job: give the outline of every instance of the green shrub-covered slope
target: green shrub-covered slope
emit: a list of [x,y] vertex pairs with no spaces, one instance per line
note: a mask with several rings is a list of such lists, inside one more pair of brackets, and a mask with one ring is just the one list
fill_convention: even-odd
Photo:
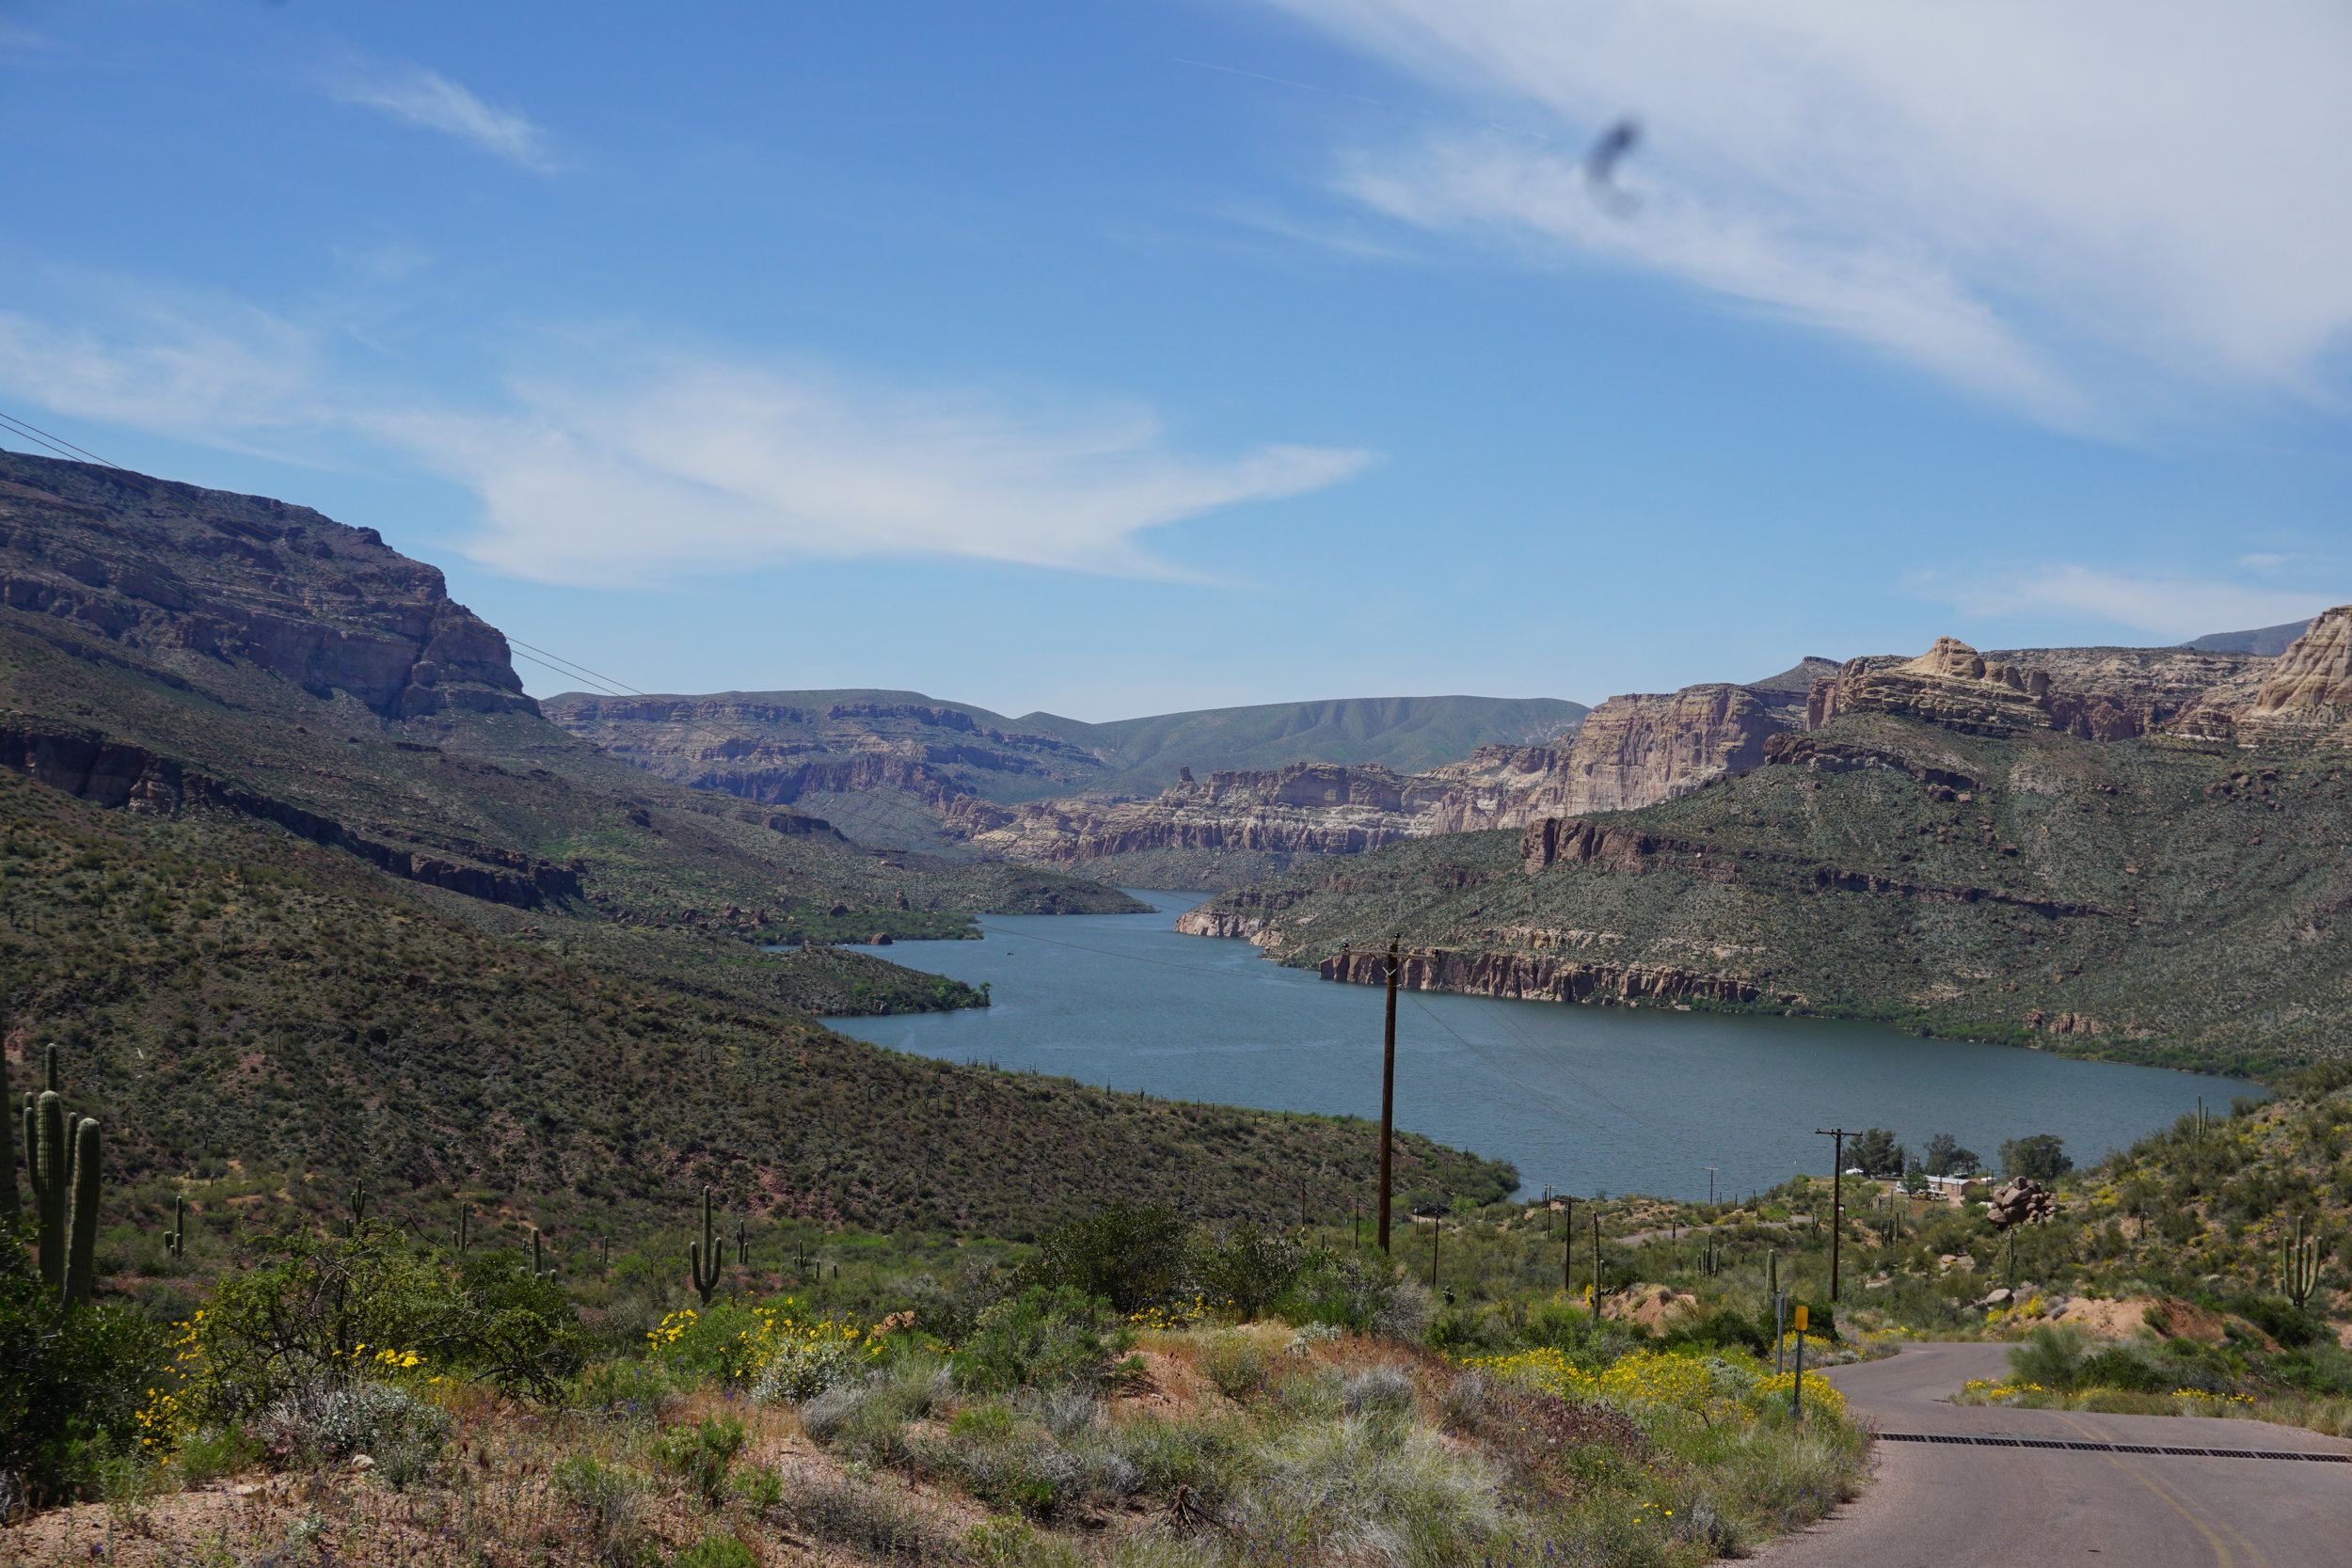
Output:
[[2352,984],[2342,915],[2352,899],[2350,759],[2336,752],[2270,754],[2152,739],[2100,745],[2048,732],[2010,738],[1963,735],[1903,717],[1859,713],[1791,740],[1774,763],[1671,802],[1587,819],[1608,838],[1599,855],[1525,870],[1518,831],[1435,837],[1259,882],[1207,906],[1232,923],[1257,921],[1274,957],[1302,966],[1400,939],[1430,955],[1414,983],[1487,989],[1492,971],[1582,966],[1591,1001],[1811,1013],[2126,1060],[2257,1072],[2343,1054]]
[[[137,809],[169,813],[190,799],[235,800],[244,811],[391,865],[422,857],[508,888],[485,899],[576,918],[739,940],[794,941],[971,935],[973,912],[1112,912],[1144,908],[1111,887],[1046,870],[958,863],[857,846],[809,816],[665,783],[564,733],[520,693],[503,636],[446,597],[437,572],[304,508],[85,466],[0,452],[0,745],[63,786],[92,794],[142,774]],[[97,783],[79,778],[84,754],[101,755]]]
[[[1272,1178],[1307,1170],[1369,1192],[1375,1138],[1364,1123],[1165,1101],[903,1055],[834,1035],[788,1006],[803,982],[845,993],[891,966],[844,954],[691,968],[529,922],[504,936],[394,893],[353,861],[229,815],[199,810],[159,819],[103,810],[0,773],[0,997],[19,1060],[60,1041],[74,1109],[104,1122],[110,1181],[274,1170],[322,1178],[329,1195],[363,1181],[396,1213],[409,1197],[456,1189],[522,1197],[550,1224],[592,1219],[608,1233],[682,1212],[701,1185],[716,1187],[739,1212],[1018,1235],[1117,1196],[1179,1200],[1197,1214],[1273,1218],[1296,1199]],[[1409,1139],[1406,1183],[1470,1196],[1498,1196],[1513,1183],[1507,1168]]]

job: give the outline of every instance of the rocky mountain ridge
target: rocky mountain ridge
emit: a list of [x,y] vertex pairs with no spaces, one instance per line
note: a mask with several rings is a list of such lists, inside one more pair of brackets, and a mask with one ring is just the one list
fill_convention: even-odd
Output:
[[565,694],[547,700],[546,710],[568,733],[675,783],[775,805],[809,804],[861,841],[952,855],[974,854],[973,835],[1009,825],[1023,803],[1049,798],[1080,813],[1182,785],[1198,773],[1265,771],[1302,760],[1411,772],[1465,758],[1481,746],[1548,740],[1572,730],[1585,709],[1559,700],[1458,697],[1352,699],[1198,711],[1093,724],[1039,712],[1013,718],[907,691],[840,690],[642,697]]
[[1762,765],[1646,807],[1589,816],[1548,815],[1511,830],[1416,836],[1345,863],[1310,864],[1214,899],[1179,921],[1191,934],[1244,938],[1334,979],[1377,979],[1392,936],[1411,949],[1405,984],[1512,997],[1793,1012],[1899,1022],[1922,1030],[2185,1065],[2269,1069],[2344,1053],[2334,1026],[2352,1004],[2352,950],[2345,942],[2352,877],[2340,850],[2352,823],[2352,606],[2326,612],[2277,659],[2241,654],[2201,667],[2201,650],[2057,650],[2041,664],[1980,655],[1947,638],[1918,658],[1851,660],[1811,692],[1811,727],[1772,736]]
[[820,818],[667,784],[556,730],[521,689],[501,634],[448,597],[441,573],[309,509],[80,464],[0,453],[0,763],[83,800],[158,817],[235,818],[344,854],[422,892],[542,916],[710,938],[954,934],[977,909],[1133,908],[1122,894],[1045,871],[926,863],[853,845]]

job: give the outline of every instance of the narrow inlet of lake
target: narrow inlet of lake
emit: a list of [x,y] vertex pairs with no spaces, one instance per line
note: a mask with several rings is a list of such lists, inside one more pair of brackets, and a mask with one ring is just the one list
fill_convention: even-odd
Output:
[[[2019,1048],[1925,1039],[1879,1025],[1401,992],[1399,999],[1397,1125],[1518,1165],[1527,1195],[1548,1186],[1579,1196],[1632,1191],[1702,1199],[1713,1166],[1719,1194],[1743,1193],[1830,1168],[1830,1141],[1814,1129],[1888,1127],[1915,1153],[1933,1132],[1951,1132],[1993,1166],[2003,1139],[2054,1132],[2083,1165],[2205,1103],[2216,1110],[2256,1089],[2241,1082],[2155,1069],[2074,1060]],[[839,1032],[913,1053],[1038,1071],[1157,1096],[1264,1108],[1377,1117],[1383,999],[1379,989],[1334,983],[1264,960],[1248,942],[1177,935],[1173,916],[1203,900],[1200,894],[1128,890],[1157,912],[1132,915],[984,917],[985,940],[905,942],[866,952],[991,990],[993,1006],[953,1013],[827,1021]]]

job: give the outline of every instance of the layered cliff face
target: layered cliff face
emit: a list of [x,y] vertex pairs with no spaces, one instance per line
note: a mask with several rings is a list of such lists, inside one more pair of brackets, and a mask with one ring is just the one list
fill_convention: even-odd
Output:
[[763,804],[806,805],[866,841],[952,852],[966,833],[946,820],[963,802],[1001,802],[1084,788],[1103,773],[1103,764],[1090,752],[1051,736],[1029,733],[986,710],[939,703],[912,692],[845,690],[624,698],[566,694],[545,704],[548,717],[567,733],[662,778],[691,788],[720,791]]
[[1851,660],[1812,689],[1806,726],[1819,728],[1841,712],[1879,712],[1910,716],[1965,733],[2010,735],[2051,728],[2096,741],[2118,741],[2155,733],[2205,734],[2217,714],[2226,716],[2252,700],[2273,660],[2263,656],[2186,648],[2091,648],[2010,650],[1984,655],[1947,636],[1917,658],[1878,656]]
[[2352,605],[2328,610],[2274,662],[2250,703],[2234,715],[2236,733],[2257,743],[2352,747]]
[[[971,843],[985,852],[1024,863],[1071,865],[1156,851],[1184,851],[1216,859],[1240,853],[1278,859],[1284,865],[1303,856],[1359,853],[1426,831],[1422,819],[1449,787],[1425,776],[1403,776],[1385,768],[1302,763],[1278,769],[1217,771],[1205,782],[1183,782],[1151,800],[1108,802],[1075,800],[1031,802],[994,814],[994,822],[974,832]],[[978,817],[977,809],[966,809],[965,821]]]
[[1215,772],[1255,775],[1304,761],[1408,773],[1461,759],[1480,747],[1548,739],[1573,728],[1584,707],[1559,700],[1450,697],[1334,700],[1207,710],[1092,724],[1041,712],[1011,720],[985,709],[900,691],[806,691],[617,699],[575,693],[549,699],[546,711],[564,729],[662,777],[765,802],[809,802],[862,840],[945,853],[969,853],[969,836],[1010,820],[990,807],[1049,799],[1064,813],[1084,816],[1090,804],[1143,798]]
[[884,857],[844,840],[821,819],[668,784],[548,724],[517,685],[501,635],[446,596],[440,573],[394,552],[373,534],[271,499],[199,489],[93,466],[0,453],[0,766],[103,807],[297,839],[415,890],[541,916],[717,937],[956,934],[974,910],[1136,909],[1123,895],[1047,870],[930,866]]
[[[2263,758],[2156,735],[2103,743],[2047,723],[1996,736],[1976,726],[1991,696],[1955,724],[1878,708],[1841,710],[1821,729],[1774,736],[1762,766],[1650,807],[1593,817],[1551,816],[1519,830],[1418,837],[1342,862],[1320,862],[1219,896],[1182,918],[1180,930],[1254,941],[1275,959],[1350,981],[1379,978],[1366,955],[1399,935],[1414,957],[1406,984],[1496,996],[1801,1013],[1896,1022],[1917,1030],[2183,1066],[2264,1068],[2345,1053],[2338,1023],[2352,1000],[2352,879],[2340,851],[2352,831],[2352,762],[2333,749],[2305,746]],[[1906,678],[1992,684],[1945,649],[1941,670],[1912,671]],[[1937,689],[1931,705],[1948,715],[1953,694]]]
[[531,710],[501,635],[448,597],[441,573],[392,551],[373,530],[345,527],[306,508],[79,465],[0,453],[0,604],[29,615],[65,622],[180,669],[193,660],[241,660],[280,676],[316,697],[346,695],[383,718],[408,719],[452,707],[485,712]]

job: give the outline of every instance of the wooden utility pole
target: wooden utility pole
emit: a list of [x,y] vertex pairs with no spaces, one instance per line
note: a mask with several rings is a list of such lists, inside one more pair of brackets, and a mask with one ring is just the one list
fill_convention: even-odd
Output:
[[1573,1197],[1565,1197],[1567,1221],[1564,1247],[1563,1275],[1563,1291],[1565,1295],[1572,1290],[1572,1263],[1574,1225],[1573,1211],[1575,1201]]
[[1829,1299],[1834,1304],[1839,1300],[1839,1263],[1842,1223],[1842,1140],[1848,1135],[1843,1129],[1816,1130],[1816,1135],[1832,1136],[1834,1140],[1833,1199],[1830,1226],[1831,1275]]
[[1376,1234],[1377,1244],[1385,1254],[1391,1250],[1392,1179],[1392,1139],[1397,999],[1401,964],[1399,944],[1393,940],[1387,958],[1386,992]]

